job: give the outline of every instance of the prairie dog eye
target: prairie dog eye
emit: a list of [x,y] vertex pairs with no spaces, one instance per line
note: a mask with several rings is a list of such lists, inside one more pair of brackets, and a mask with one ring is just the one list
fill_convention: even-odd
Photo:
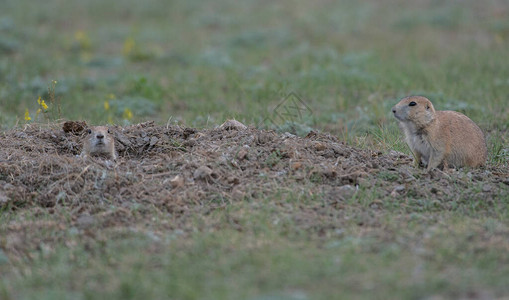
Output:
[[409,103],[409,106],[413,106],[417,105],[417,103],[413,101]]
[[92,132],[91,128],[90,130],[89,128],[87,131],[88,134],[91,134]]
[[107,130],[107,131],[110,135],[112,133],[110,129]]

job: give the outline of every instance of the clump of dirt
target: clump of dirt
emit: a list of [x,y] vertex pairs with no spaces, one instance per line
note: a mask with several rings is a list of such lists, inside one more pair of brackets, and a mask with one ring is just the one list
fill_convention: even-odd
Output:
[[132,205],[148,204],[177,215],[196,207],[214,209],[235,201],[259,199],[282,190],[295,193],[304,192],[316,195],[339,208],[361,189],[375,189],[379,198],[373,200],[374,207],[382,207],[384,198],[402,199],[411,198],[437,199],[443,205],[449,199],[454,199],[461,190],[470,189],[475,197],[493,199],[501,193],[507,193],[509,171],[507,167],[489,167],[468,171],[434,171],[430,173],[413,168],[411,156],[393,151],[387,154],[366,149],[358,149],[347,145],[334,136],[313,132],[302,138],[287,133],[283,134],[243,126],[233,123],[213,129],[200,130],[175,126],[159,126],[150,121],[126,127],[112,126],[119,158],[116,162],[95,158],[80,158],[85,124],[28,125],[22,128],[0,133],[0,207],[4,209],[18,209],[35,206],[40,207],[68,206],[93,214],[86,204],[113,203],[125,207]]
[[84,121],[67,121],[63,124],[62,128],[65,133],[71,133],[78,134],[82,132],[87,126],[86,122]]

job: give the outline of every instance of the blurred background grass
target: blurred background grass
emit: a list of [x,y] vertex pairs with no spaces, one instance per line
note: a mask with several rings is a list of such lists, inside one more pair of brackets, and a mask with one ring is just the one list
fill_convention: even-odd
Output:
[[[439,110],[454,109],[469,115],[488,135],[491,162],[507,164],[509,132],[509,4],[504,0],[476,0],[448,1],[426,0],[305,1],[301,0],[261,1],[250,0],[178,1],[49,0],[45,1],[2,0],[0,4],[0,129],[5,129],[28,122],[45,122],[57,119],[83,119],[92,124],[125,124],[154,119],[161,124],[177,122],[196,127],[211,127],[233,117],[247,124],[259,124],[288,93],[297,92],[314,113],[301,121],[302,128],[328,131],[358,146],[407,151],[389,109],[402,97],[412,94],[428,96]],[[162,228],[172,246],[153,247],[151,237],[130,240],[117,232],[100,232],[90,244],[70,232],[70,241],[77,240],[76,250],[62,249],[53,256],[23,256],[13,274],[0,281],[0,299],[18,292],[28,299],[95,299],[97,286],[115,299],[161,298],[171,295],[180,299],[236,299],[257,294],[259,299],[306,299],[295,286],[311,292],[310,299],[353,298],[372,298],[374,292],[382,298],[420,298],[444,291],[449,298],[460,298],[462,291],[490,289],[500,293],[507,290],[507,252],[501,251],[507,222],[507,209],[495,207],[479,212],[475,208],[484,202],[463,199],[471,211],[426,210],[411,201],[392,200],[380,221],[382,236],[364,237],[356,219],[374,211],[369,206],[345,205],[345,231],[339,230],[324,247],[313,230],[301,233],[288,215],[303,209],[297,198],[292,209],[282,209],[290,204],[275,193],[254,209],[249,201],[241,201],[215,213],[229,221],[231,214],[246,222],[247,231],[240,233],[232,229],[219,229],[209,234],[209,226],[201,218],[216,218],[197,214],[195,223],[203,223],[191,238],[179,238],[177,232],[157,223],[175,221],[165,213],[146,221],[148,228]],[[12,218],[40,220],[39,211],[0,214],[4,224]],[[432,254],[421,255],[432,262],[424,267],[418,252],[423,247]],[[367,191],[373,199],[384,199],[376,189]],[[40,96],[48,106],[47,113],[37,101]],[[72,214],[62,205],[60,215]],[[482,298],[482,294],[471,293],[467,296]],[[56,235],[53,228],[43,235]],[[282,287],[282,294],[269,294]],[[7,260],[0,250],[0,262]],[[82,297],[72,290],[84,290]],[[53,212],[44,217],[53,221]]]
[[67,119],[84,119],[94,124],[135,122],[152,119],[165,124],[169,120],[199,127],[214,125],[232,117],[249,124],[258,124],[285,95],[293,91],[299,94],[313,110],[313,119],[303,121],[310,127],[342,135],[357,136],[379,130],[381,124],[388,124],[390,131],[396,128],[388,110],[401,97],[411,94],[428,95],[438,109],[454,109],[468,114],[486,130],[507,130],[509,122],[507,100],[509,93],[509,5],[504,1],[404,1],[400,0],[368,1],[235,1],[231,0],[201,1],[72,1],[52,0],[43,2],[3,0],[0,15],[0,122],[3,129],[24,122],[24,114],[27,108],[34,122],[38,97],[49,98],[48,87],[56,79],[55,97],[62,109],[60,117]]

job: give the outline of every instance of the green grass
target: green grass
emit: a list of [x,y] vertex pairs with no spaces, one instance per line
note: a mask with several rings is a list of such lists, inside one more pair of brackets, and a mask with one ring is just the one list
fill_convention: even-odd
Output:
[[[58,1],[3,0],[0,15],[0,129],[23,125],[26,108],[34,121],[46,122],[58,119],[83,119],[92,124],[126,124],[155,119],[158,123],[176,122],[195,127],[212,127],[231,117],[248,124],[260,124],[287,94],[297,92],[312,110],[312,117],[301,120],[299,130],[314,129],[332,133],[352,145],[380,150],[409,152],[389,110],[403,96],[417,94],[429,97],[438,110],[457,110],[469,115],[488,134],[489,163],[507,169],[509,158],[509,111],[508,107],[509,83],[509,26],[508,5],[502,2],[469,0],[461,3],[389,0],[379,1],[279,1],[273,2],[220,0],[214,1]],[[445,297],[456,298],[508,295],[509,260],[507,236],[509,225],[507,192],[494,202],[484,203],[479,193],[448,196],[448,202],[412,190],[403,198],[392,198],[375,189],[363,190],[344,203],[344,210],[333,210],[318,196],[277,190],[260,204],[249,197],[212,212],[197,210],[196,214],[179,217],[154,210],[152,219],[132,209],[134,221],[77,234],[72,213],[60,206],[53,212],[24,210],[0,211],[0,226],[52,220],[64,226],[21,231],[20,241],[0,237],[0,299],[369,299]],[[36,117],[38,96],[46,100],[51,110]],[[277,151],[264,163],[269,167],[278,163],[281,155]],[[383,170],[378,178],[398,180],[397,175]],[[383,202],[378,209],[372,207],[377,200]]]
[[[314,119],[308,125],[337,133],[347,129],[357,135],[392,122],[389,109],[400,97],[411,94],[422,94],[430,97],[438,109],[453,109],[465,112],[485,128],[506,128],[509,123],[504,105],[509,88],[507,81],[509,63],[505,59],[509,24],[503,16],[488,17],[501,7],[494,3],[478,8],[473,1],[469,5],[427,4],[414,5],[396,1],[358,3],[353,1],[313,4],[303,1],[286,1],[259,6],[253,1],[236,2],[223,0],[206,3],[177,1],[170,4],[155,0],[142,5],[130,0],[119,6],[115,2],[89,1],[85,3],[52,1],[36,6],[29,2],[7,1],[0,20],[4,48],[0,66],[3,127],[22,122],[26,107],[33,114],[37,108],[37,96],[47,97],[47,87],[53,79],[58,81],[55,91],[63,110],[61,117],[68,119],[84,119],[93,123],[122,122],[125,107],[133,111],[133,122],[151,118],[165,123],[169,118],[194,126],[213,126],[232,116],[251,124],[258,124],[285,95],[293,91],[299,93],[313,110]],[[108,100],[115,105],[106,113],[103,103]]]
[[[1,282],[0,291],[7,295],[6,299],[65,299],[71,297],[78,299],[135,299],[144,298],[201,299],[205,298],[222,299],[264,299],[272,297],[279,299],[331,299],[372,298],[374,292],[380,298],[410,298],[440,295],[453,298],[477,293],[488,287],[496,295],[508,292],[505,279],[509,274],[509,269],[500,266],[509,262],[506,240],[495,238],[499,230],[507,230],[507,225],[501,222],[499,217],[467,216],[460,212],[419,212],[405,215],[378,212],[353,206],[344,215],[357,216],[349,219],[317,213],[307,222],[298,219],[298,214],[277,212],[278,199],[267,199],[266,206],[260,208],[254,203],[241,202],[197,220],[190,232],[166,229],[168,222],[157,221],[146,227],[120,227],[103,230],[93,235],[75,235],[76,228],[68,228],[59,232],[57,239],[66,243],[41,243],[38,248],[26,254],[26,258],[11,264],[14,273]],[[367,232],[358,223],[366,220],[366,213],[373,222],[380,222],[384,226],[377,229],[366,224]],[[47,231],[40,237],[44,240],[54,238],[55,232]],[[310,201],[304,205],[305,210],[317,205]]]

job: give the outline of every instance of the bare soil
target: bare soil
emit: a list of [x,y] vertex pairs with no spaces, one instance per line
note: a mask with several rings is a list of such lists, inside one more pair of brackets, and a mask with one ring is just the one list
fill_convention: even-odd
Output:
[[[314,214],[330,214],[330,208],[338,212],[354,201],[375,210],[387,209],[387,202],[395,202],[403,208],[411,201],[423,201],[423,206],[430,205],[439,210],[453,209],[458,202],[474,200],[484,205],[493,206],[508,193],[509,180],[507,167],[489,166],[473,170],[426,171],[412,167],[412,157],[395,151],[385,154],[381,152],[351,147],[331,135],[312,132],[303,138],[292,135],[229,124],[213,129],[200,130],[175,126],[158,126],[151,121],[126,127],[112,126],[119,158],[116,162],[98,158],[80,158],[85,130],[83,124],[28,125],[21,129],[10,130],[0,134],[0,208],[5,211],[41,210],[51,213],[55,207],[64,207],[69,213],[69,225],[81,228],[91,225],[105,227],[127,224],[136,219],[143,219],[155,209],[173,215],[173,222],[168,226],[185,229],[186,225],[183,221],[197,213],[205,215],[217,209],[221,209],[236,201],[258,201],[279,192],[289,197],[305,194],[316,200]],[[58,223],[41,221],[40,224],[11,223],[2,233],[20,236],[24,227],[28,234],[32,226],[59,227]],[[296,223],[304,227],[310,226],[310,212],[303,211],[295,214]],[[4,249],[9,252],[28,246],[16,239],[7,240]],[[134,206],[138,215],[133,215]]]

